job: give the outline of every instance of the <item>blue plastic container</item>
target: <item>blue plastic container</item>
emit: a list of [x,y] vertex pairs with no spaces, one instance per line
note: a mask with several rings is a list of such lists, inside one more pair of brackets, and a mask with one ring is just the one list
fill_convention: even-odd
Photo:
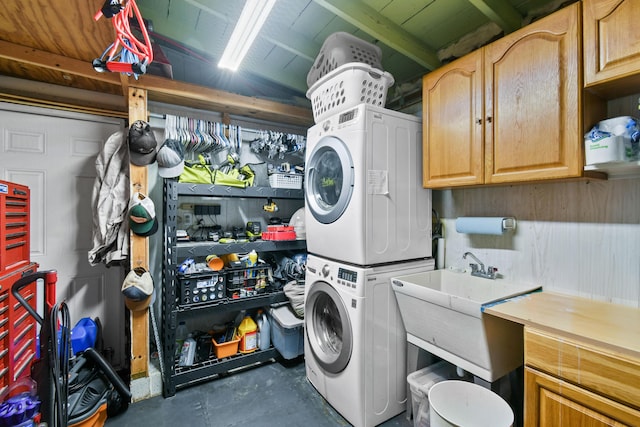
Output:
[[71,343],[74,356],[75,355],[95,345],[97,334],[97,324],[90,318],[82,318],[71,331]]

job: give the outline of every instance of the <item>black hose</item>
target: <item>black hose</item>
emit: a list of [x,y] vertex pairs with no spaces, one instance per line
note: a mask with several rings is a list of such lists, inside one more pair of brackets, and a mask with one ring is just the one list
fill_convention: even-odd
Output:
[[[63,302],[54,305],[51,311],[50,325],[51,341],[49,360],[54,396],[55,414],[53,419],[57,427],[67,427],[68,423],[69,367],[70,343],[70,334],[71,330],[69,310],[67,305]],[[58,340],[58,324],[60,332],[60,337]]]
[[130,391],[122,380],[104,358],[93,348],[89,346],[83,353],[87,358],[91,360],[97,365],[99,369],[108,379],[121,396],[129,402],[132,396]]

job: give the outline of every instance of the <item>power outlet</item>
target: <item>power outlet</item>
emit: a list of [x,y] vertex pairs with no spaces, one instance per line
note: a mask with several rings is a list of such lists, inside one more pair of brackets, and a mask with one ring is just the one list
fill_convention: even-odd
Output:
[[220,205],[195,205],[194,210],[194,214],[198,216],[209,215],[218,215],[222,212],[221,211]]

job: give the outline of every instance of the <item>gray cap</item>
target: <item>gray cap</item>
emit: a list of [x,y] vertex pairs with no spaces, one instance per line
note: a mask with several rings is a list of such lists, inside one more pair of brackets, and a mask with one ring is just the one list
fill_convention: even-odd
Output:
[[172,139],[166,139],[158,151],[156,158],[158,165],[158,172],[161,177],[166,178],[172,178],[180,176],[184,169],[184,147],[179,141]]
[[131,163],[140,166],[145,166],[154,163],[156,159],[156,152],[157,142],[149,124],[141,120],[137,120],[130,126],[128,135],[130,156]]

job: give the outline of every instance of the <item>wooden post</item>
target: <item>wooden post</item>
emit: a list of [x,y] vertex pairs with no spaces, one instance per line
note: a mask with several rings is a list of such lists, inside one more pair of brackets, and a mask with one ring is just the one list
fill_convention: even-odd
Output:
[[[132,380],[139,378],[148,377],[149,341],[149,313],[148,309],[139,311],[130,311],[131,341],[131,365],[130,372]],[[143,89],[128,87],[128,96],[129,123],[132,124],[137,120],[147,121],[147,92]],[[148,239],[130,232],[130,268],[142,267],[149,271],[149,250]],[[130,189],[132,196],[136,191],[148,196],[148,182],[147,167],[130,164]]]

